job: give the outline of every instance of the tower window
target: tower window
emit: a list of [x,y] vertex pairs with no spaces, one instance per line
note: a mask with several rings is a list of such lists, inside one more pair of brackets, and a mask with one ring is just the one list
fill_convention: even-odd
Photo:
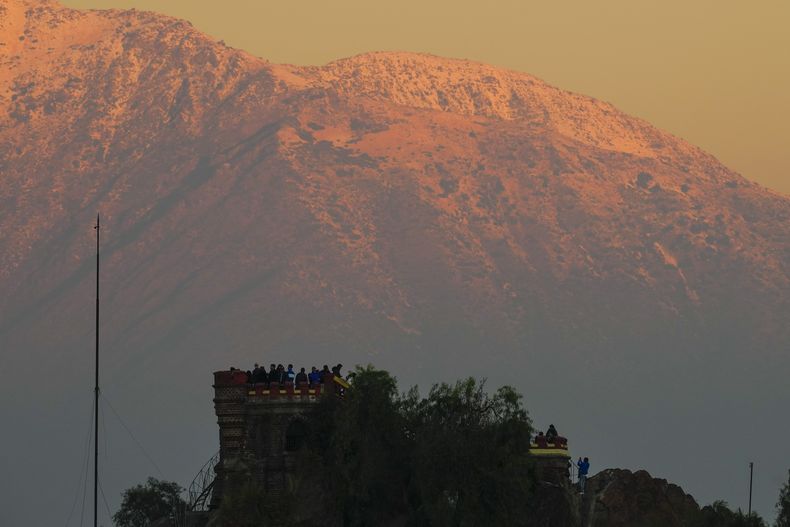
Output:
[[285,450],[290,452],[299,450],[304,444],[307,430],[303,421],[297,419],[291,422],[287,428],[285,440]]

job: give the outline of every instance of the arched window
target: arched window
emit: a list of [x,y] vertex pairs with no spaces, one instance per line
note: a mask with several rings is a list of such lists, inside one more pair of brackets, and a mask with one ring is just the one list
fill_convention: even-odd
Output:
[[305,423],[299,419],[294,419],[287,427],[285,441],[285,450],[291,452],[299,450],[304,444],[307,432]]

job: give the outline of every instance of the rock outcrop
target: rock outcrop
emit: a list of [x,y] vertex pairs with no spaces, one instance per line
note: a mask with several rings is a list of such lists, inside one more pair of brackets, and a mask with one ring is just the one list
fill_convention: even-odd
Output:
[[608,469],[597,474],[588,480],[585,493],[581,499],[581,518],[583,527],[692,527],[700,512],[699,506],[692,496],[684,492],[683,489],[662,479],[653,478],[645,470],[633,471],[617,469]]

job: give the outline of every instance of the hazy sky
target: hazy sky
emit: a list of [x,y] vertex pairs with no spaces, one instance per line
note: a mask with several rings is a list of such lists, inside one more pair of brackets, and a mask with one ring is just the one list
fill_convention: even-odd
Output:
[[190,20],[196,27],[232,45],[275,62],[318,64],[367,51],[382,50],[422,51],[450,57],[467,58],[531,73],[560,87],[603,99],[705,149],[745,176],[784,193],[790,193],[790,35],[790,1],[766,0],[751,3],[733,0],[657,1],[624,0],[540,2],[528,0],[397,0],[294,0],[276,2],[261,0],[166,0],[63,0],[67,6],[103,8],[116,7],[155,10]]

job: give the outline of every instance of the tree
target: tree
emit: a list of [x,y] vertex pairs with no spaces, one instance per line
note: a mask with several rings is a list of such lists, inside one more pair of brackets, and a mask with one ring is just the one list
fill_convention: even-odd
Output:
[[779,499],[776,506],[777,516],[775,523],[775,527],[790,527],[790,469],[788,472],[788,481],[783,486],[780,491]]
[[342,401],[326,398],[313,420],[308,448],[316,456],[309,463],[323,467],[330,476],[328,485],[339,523],[348,526],[381,525],[395,521],[415,526],[524,525],[529,515],[529,495],[533,481],[528,459],[531,425],[519,393],[506,386],[491,394],[486,393],[483,383],[470,378],[452,385],[440,384],[433,387],[426,398],[421,398],[416,388],[399,395],[396,380],[385,371],[368,367],[355,369],[351,387]]
[[408,439],[404,433],[404,420],[401,413],[396,380],[385,371],[369,367],[357,367],[352,378],[352,387],[341,402],[333,398],[324,398],[313,422],[310,444],[327,473],[333,475],[329,480],[329,494],[341,523],[348,526],[379,525],[402,512],[405,506],[404,491],[409,476]]
[[481,525],[523,525],[529,518],[529,497],[531,483],[528,453],[531,431],[531,425],[518,393],[510,387],[502,387],[491,396],[484,390],[484,383],[469,378],[452,385],[444,384],[434,385],[426,399],[418,400],[414,390],[405,400],[404,411],[408,414],[409,431],[414,437],[414,450],[412,456],[412,478],[410,492],[414,524],[438,526]]
[[767,527],[764,521],[755,511],[749,515],[745,514],[739,509],[735,511],[730,510],[726,502],[719,500],[710,505],[703,507],[700,513],[700,518],[695,524],[700,527]]
[[159,480],[149,476],[145,485],[137,485],[124,491],[120,509],[113,516],[113,521],[117,527],[144,527],[157,520],[168,518],[173,526],[183,514],[186,504],[180,496],[183,490],[177,483]]

